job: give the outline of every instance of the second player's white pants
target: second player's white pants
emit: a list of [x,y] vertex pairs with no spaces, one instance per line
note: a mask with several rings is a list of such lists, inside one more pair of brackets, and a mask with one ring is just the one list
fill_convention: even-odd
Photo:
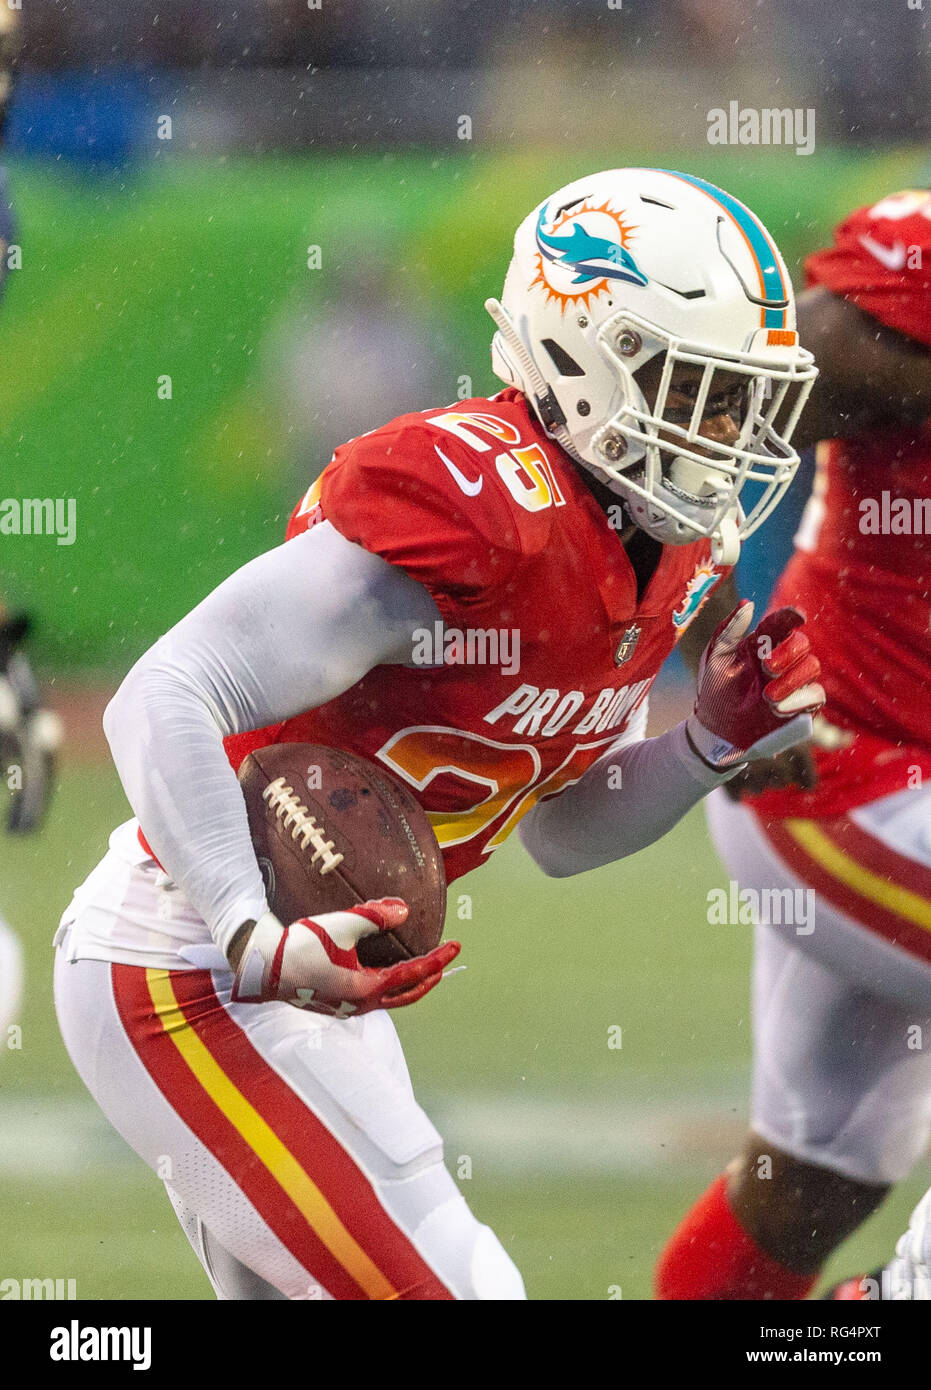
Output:
[[746,806],[717,791],[708,798],[708,817],[714,843],[728,873],[741,890],[769,891],[814,889],[814,916],[755,925],[753,1000],[754,1044],[752,1126],[763,1138],[796,1157],[866,1182],[892,1183],[906,1176],[927,1146],[931,1129],[931,960],[918,952],[931,952],[931,792],[918,790],[884,798],[832,822],[800,821],[765,823]]

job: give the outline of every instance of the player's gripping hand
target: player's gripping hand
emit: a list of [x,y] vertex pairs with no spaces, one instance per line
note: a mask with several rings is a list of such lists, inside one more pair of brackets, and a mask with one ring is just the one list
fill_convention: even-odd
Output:
[[239,957],[231,997],[236,1002],[254,1003],[278,1000],[312,1011],[338,1017],[409,1005],[420,999],[439,982],[442,972],[461,950],[459,942],[445,942],[427,955],[406,960],[385,968],[363,967],[355,950],[360,940],[380,930],[388,930],[401,924],[408,914],[408,905],[398,898],[383,898],[341,911],[301,919],[284,928],[271,912],[263,915],[254,926]]
[[786,607],[769,612],[752,632],[753,604],[744,600],[716,629],[702,657],[698,675],[696,704],[686,726],[691,748],[705,764],[720,772],[741,767],[751,760],[772,757],[812,737],[812,716],[825,702],[825,692],[818,681],[820,665],[802,628],[804,619],[797,609]]

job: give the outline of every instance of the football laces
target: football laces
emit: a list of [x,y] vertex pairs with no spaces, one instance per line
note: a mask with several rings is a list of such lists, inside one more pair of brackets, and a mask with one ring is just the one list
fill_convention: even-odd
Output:
[[302,851],[306,851],[310,844],[314,850],[310,863],[315,865],[320,859],[319,872],[323,877],[343,861],[344,855],[335,850],[334,841],[327,839],[325,830],[308,811],[284,777],[279,777],[264,789],[263,798],[273,810],[283,830],[290,830],[293,841],[300,839]]

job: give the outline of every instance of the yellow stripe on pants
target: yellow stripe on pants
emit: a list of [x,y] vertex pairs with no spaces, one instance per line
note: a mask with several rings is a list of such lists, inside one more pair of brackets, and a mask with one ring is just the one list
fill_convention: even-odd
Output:
[[397,1292],[343,1225],[338,1216],[295,1157],[224,1072],[186,1019],[174,993],[169,971],[146,969],[147,984],[157,1016],[191,1073],[295,1205],[314,1232],[370,1299],[387,1300],[397,1298]]

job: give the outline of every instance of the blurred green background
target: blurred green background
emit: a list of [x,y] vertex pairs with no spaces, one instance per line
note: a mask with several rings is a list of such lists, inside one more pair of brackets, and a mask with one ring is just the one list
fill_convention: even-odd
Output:
[[[623,163],[685,169],[720,183],[751,206],[772,230],[793,272],[843,212],[922,177],[923,149],[876,153],[820,147],[807,159],[785,151],[588,150],[583,157],[541,153],[341,153],[302,158],[163,159],[113,172],[12,161],[9,181],[24,235],[24,269],[11,273],[0,325],[6,371],[0,377],[0,497],[75,497],[78,540],[70,548],[38,536],[0,545],[0,594],[31,607],[37,615],[36,655],[48,669],[123,671],[152,641],[236,567],[281,539],[287,515],[341,438],[335,420],[316,434],[300,427],[278,389],[285,372],[274,329],[283,319],[298,323],[310,342],[368,259],[376,261],[377,296],[366,305],[374,321],[416,314],[426,342],[445,346],[431,397],[398,369],[394,412],[444,403],[456,397],[460,375],[469,375],[475,394],[497,389],[488,358],[492,326],[482,302],[501,287],[516,224],[548,191],[589,170]],[[787,512],[766,529],[766,546],[788,545]],[[321,246],[322,270],[307,269],[309,245]],[[158,379],[171,375],[172,399],[158,398]],[[307,378],[307,398],[321,387]]]

